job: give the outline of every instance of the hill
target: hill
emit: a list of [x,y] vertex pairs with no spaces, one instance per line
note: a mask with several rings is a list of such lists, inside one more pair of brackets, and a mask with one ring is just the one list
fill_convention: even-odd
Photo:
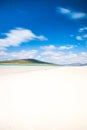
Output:
[[19,59],[17,60],[12,60],[0,61],[0,64],[7,64],[11,65],[9,64],[18,65],[22,65],[20,64],[29,65],[57,65],[55,64],[46,62],[34,59]]
[[71,63],[73,64],[68,64],[64,66],[87,66],[87,63]]

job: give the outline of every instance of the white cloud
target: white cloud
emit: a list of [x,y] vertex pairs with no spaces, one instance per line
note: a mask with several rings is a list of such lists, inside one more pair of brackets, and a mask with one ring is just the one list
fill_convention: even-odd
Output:
[[39,40],[44,41],[45,40],[49,40],[47,38],[41,35],[42,36],[39,36],[35,37]]
[[52,50],[56,49],[56,46],[52,45],[47,45],[49,46],[41,46],[40,48],[44,50]]
[[[54,50],[53,48],[52,50],[47,48],[47,49],[43,47],[44,48],[43,51],[39,52],[38,51],[39,55],[37,58],[40,60],[44,60],[45,61],[54,63],[59,64],[65,64],[80,63],[87,63],[87,52],[74,53],[70,51],[72,50],[69,50],[73,48],[77,46],[72,45],[64,45],[66,46],[62,46],[58,47],[56,45]],[[49,47],[50,45],[49,46],[45,46],[45,47]],[[66,53],[65,50],[68,50]],[[42,50],[42,47],[41,48]]]
[[84,39],[80,36],[76,36],[76,39],[80,41]]
[[78,32],[83,32],[84,30],[84,28],[80,28]]
[[58,11],[63,14],[70,14],[70,10],[65,8],[60,7],[56,9],[58,10],[56,11]]
[[73,12],[75,13],[71,13],[71,18],[74,19],[78,19],[85,18],[86,14],[84,13],[79,13]]
[[82,32],[86,30],[87,30],[87,27],[82,27],[84,28],[79,28],[78,32]]
[[87,37],[87,27],[82,27],[84,28],[79,28],[78,33],[78,35],[76,37],[77,40],[82,41],[80,40],[85,40]]
[[69,53],[59,52],[55,52],[49,51],[51,52],[46,52],[42,53],[43,59],[46,61],[55,63],[60,64],[66,64],[79,63],[87,63],[87,52],[81,52],[77,54],[78,53],[67,52]]
[[59,49],[60,50],[69,50],[75,47],[73,46],[75,45],[68,45],[64,46],[60,46]]
[[4,47],[0,46],[0,51],[5,51],[8,50]]
[[52,50],[46,51],[46,50],[42,52],[43,51],[35,50],[22,50],[18,52],[10,52],[0,51],[0,60],[5,60],[9,59],[7,60],[14,59],[23,59],[32,58],[41,60],[54,63],[59,64],[64,64],[79,63],[87,63],[87,52],[74,53],[69,51],[67,53],[62,51],[58,51]]
[[82,19],[87,17],[87,15],[85,13],[81,12],[75,12],[69,9],[64,8],[60,7],[57,7],[57,12],[66,16],[71,19]]
[[74,48],[76,46],[72,45],[67,45],[56,47],[58,46],[51,45],[47,45],[49,46],[42,46],[39,48],[45,51],[49,51],[48,52],[55,50],[55,51],[58,50],[69,50]]
[[87,34],[86,34],[82,36],[84,37],[82,38],[87,38]]
[[4,51],[0,51],[0,60],[2,61],[3,60],[7,60],[8,58],[8,53]]
[[87,27],[85,26],[86,27],[79,28],[77,32],[77,35],[70,35],[70,37],[74,38],[79,41],[82,42],[80,41],[84,41],[84,43],[86,43],[87,35]]
[[21,59],[34,58],[35,54],[36,56],[37,50],[32,50],[28,51],[24,50],[22,50],[18,52],[14,52],[10,53],[12,58],[17,59]]
[[18,52],[9,52],[1,51],[0,54],[0,60],[6,60],[17,59],[21,59],[34,58],[36,55],[38,51],[36,50],[22,50]]
[[18,46],[23,43],[26,42],[30,42],[32,40],[36,40],[34,39],[41,40],[47,40],[47,38],[43,36],[38,36],[34,34],[31,30],[27,29],[19,28],[15,28],[17,29],[11,30],[7,33],[4,34],[6,37],[2,39],[0,39],[0,49],[2,49],[6,48],[10,46]]

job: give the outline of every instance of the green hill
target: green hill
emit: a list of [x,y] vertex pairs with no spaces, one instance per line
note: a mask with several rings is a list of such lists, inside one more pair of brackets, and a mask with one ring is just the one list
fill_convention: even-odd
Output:
[[57,65],[55,64],[46,62],[37,60],[35,59],[19,59],[17,60],[12,60],[0,61],[0,64],[6,64],[11,65],[9,64],[18,65]]

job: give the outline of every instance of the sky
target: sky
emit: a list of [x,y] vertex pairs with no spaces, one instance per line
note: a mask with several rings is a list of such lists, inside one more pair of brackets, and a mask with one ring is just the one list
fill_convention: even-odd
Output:
[[54,63],[59,64],[66,64],[79,63],[83,63],[81,64],[87,63],[87,0],[0,0],[0,60],[23,59],[31,58]]

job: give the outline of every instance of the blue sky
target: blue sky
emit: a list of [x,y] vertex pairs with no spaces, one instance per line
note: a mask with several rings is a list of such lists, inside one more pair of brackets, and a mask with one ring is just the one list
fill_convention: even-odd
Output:
[[61,64],[80,63],[87,63],[87,9],[86,4],[87,6],[87,0],[34,0],[0,0],[0,60],[20,59],[25,58],[32,58],[55,63]]

